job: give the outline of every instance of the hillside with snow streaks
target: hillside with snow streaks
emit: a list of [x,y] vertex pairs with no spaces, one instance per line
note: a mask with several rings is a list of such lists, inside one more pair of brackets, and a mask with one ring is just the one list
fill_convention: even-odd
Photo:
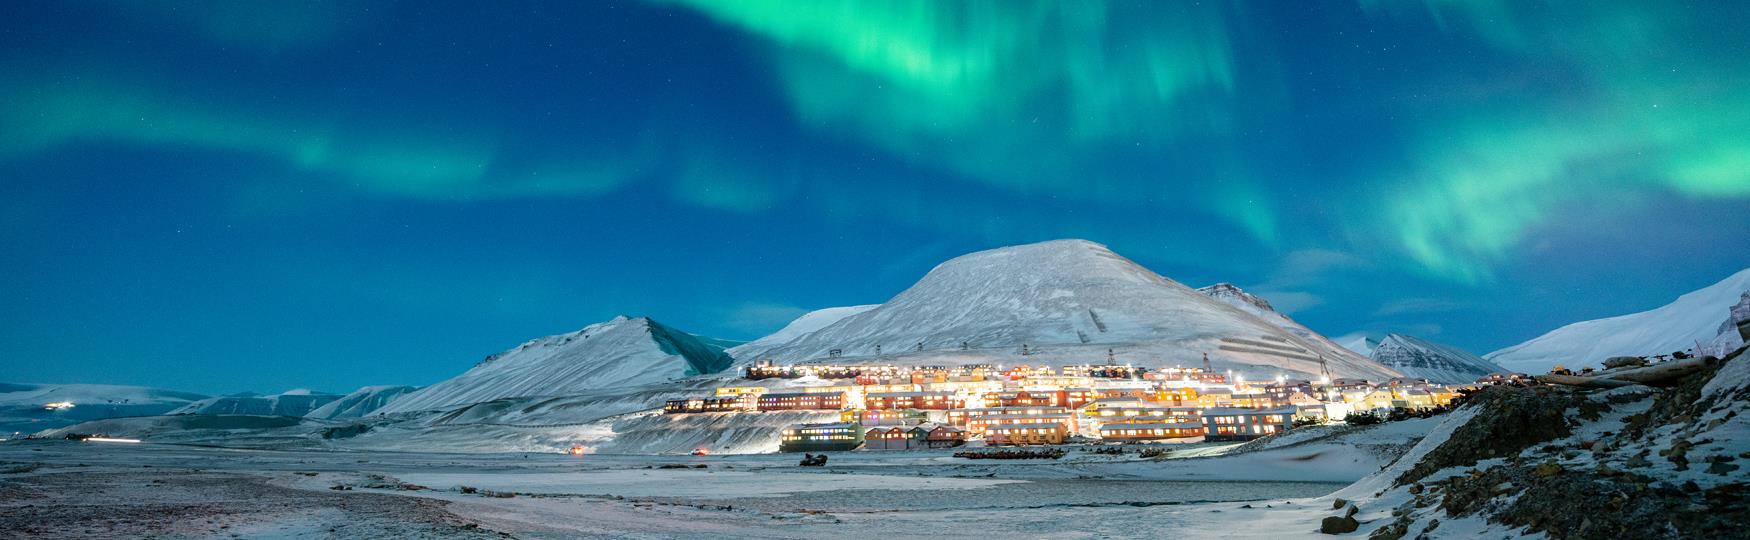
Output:
[[1730,310],[1750,288],[1750,269],[1745,269],[1711,286],[1681,296],[1671,303],[1649,311],[1570,324],[1523,343],[1486,354],[1484,358],[1511,370],[1536,374],[1545,373],[1557,363],[1575,369],[1600,366],[1604,359],[1614,356],[1638,356],[1667,354],[1714,342],[1722,329],[1721,321],[1730,316]]
[[287,416],[302,417],[319,408],[343,397],[339,395],[311,391],[306,389],[295,389],[276,395],[239,395],[215,397],[194,402],[168,413],[172,415],[232,415]]
[[359,418],[377,411],[391,402],[416,390],[416,387],[406,386],[384,385],[380,386],[366,386],[316,409],[305,415],[307,418],[330,419]]
[[463,374],[399,398],[380,410],[386,413],[432,410],[514,397],[572,395],[604,388],[619,388],[655,384],[726,370],[734,360],[716,344],[645,318],[628,318],[623,316],[573,332],[536,339],[515,348],[491,356]]
[[1199,365],[1205,353],[1218,368],[1269,376],[1286,373],[1318,376],[1322,356],[1335,376],[1390,378],[1398,373],[1344,349],[1307,330],[1308,337],[1147,270],[1099,244],[1081,240],[1060,240],[976,252],[940,264],[910,288],[883,304],[777,346],[745,349],[741,357],[769,358],[782,363],[825,359],[835,349],[849,361],[874,361],[915,364],[1064,364],[1105,362],[1109,348],[1123,361],[1151,365]]
[[1266,299],[1250,293],[1230,283],[1220,283],[1196,289],[1199,293],[1240,309],[1271,323],[1310,343],[1315,353],[1331,357],[1341,356],[1355,351],[1332,340],[1275,310]]
[[1461,349],[1402,334],[1389,334],[1372,348],[1371,358],[1410,377],[1424,378],[1434,382],[1452,384],[1467,384],[1491,373],[1505,371],[1502,367]]

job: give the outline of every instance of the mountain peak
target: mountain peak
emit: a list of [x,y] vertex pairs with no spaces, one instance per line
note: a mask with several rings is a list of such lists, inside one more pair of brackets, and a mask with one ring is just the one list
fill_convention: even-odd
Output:
[[425,410],[511,397],[568,395],[606,388],[639,386],[723,371],[731,366],[734,359],[713,343],[645,317],[620,316],[571,332],[531,340],[509,350],[495,354],[461,375],[414,392],[387,405],[383,410],[390,412]]
[[1272,376],[1285,372],[1317,375],[1327,367],[1342,376],[1391,377],[1397,373],[1337,346],[1271,311],[1269,320],[1250,309],[1212,298],[1123,257],[1100,244],[1084,240],[1057,240],[974,252],[945,261],[887,302],[780,344],[736,350],[740,358],[767,358],[784,363],[840,357],[850,360],[931,364],[982,363],[1076,363],[1105,361],[1109,350],[1150,364],[1200,365],[1205,352],[1218,364]]
[[1372,359],[1412,377],[1424,378],[1436,382],[1454,384],[1469,383],[1484,375],[1505,370],[1499,366],[1472,353],[1450,346],[1403,334],[1391,333],[1382,338],[1373,348],[1370,355]]
[[1239,301],[1267,312],[1276,312],[1269,302],[1261,297],[1249,293],[1232,283],[1223,282],[1196,289],[1201,293],[1216,299],[1226,301],[1230,300]]

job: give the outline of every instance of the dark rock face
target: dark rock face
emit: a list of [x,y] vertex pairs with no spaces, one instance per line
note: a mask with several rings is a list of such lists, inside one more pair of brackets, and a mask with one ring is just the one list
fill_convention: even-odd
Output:
[[1468,406],[1481,409],[1473,419],[1456,430],[1449,439],[1395,481],[1400,485],[1413,483],[1438,470],[1450,467],[1473,465],[1482,460],[1515,454],[1536,444],[1568,436],[1571,432],[1565,411],[1583,401],[1569,395],[1523,387],[1495,386],[1486,389],[1472,397]]
[[[1620,540],[1682,538],[1717,538],[1740,537],[1743,522],[1750,517],[1744,494],[1728,485],[1709,490],[1686,491],[1663,484],[1648,476],[1600,471],[1553,471],[1547,467],[1526,464],[1496,467],[1439,483],[1445,496],[1439,506],[1451,517],[1489,511],[1490,521],[1519,526],[1557,538]],[[1514,496],[1511,503],[1501,503],[1506,497]]]

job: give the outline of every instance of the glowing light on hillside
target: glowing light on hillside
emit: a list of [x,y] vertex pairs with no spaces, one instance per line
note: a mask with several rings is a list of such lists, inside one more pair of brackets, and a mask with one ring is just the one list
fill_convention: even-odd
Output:
[[139,443],[143,441],[136,439],[114,438],[101,437],[90,437],[83,440],[93,442],[120,443]]
[[45,404],[44,408],[48,410],[62,410],[74,408],[75,404],[70,401],[61,401]]

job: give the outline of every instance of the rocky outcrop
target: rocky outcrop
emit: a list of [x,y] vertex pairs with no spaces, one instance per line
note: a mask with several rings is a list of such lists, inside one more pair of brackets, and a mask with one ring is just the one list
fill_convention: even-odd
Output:
[[1478,520],[1522,534],[1542,533],[1550,538],[1626,540],[1664,538],[1741,538],[1743,523],[1750,519],[1750,481],[1740,471],[1739,464],[1750,457],[1750,361],[1741,350],[1724,361],[1713,361],[1678,384],[1663,390],[1637,386],[1606,390],[1548,386],[1492,388],[1472,398],[1472,417],[1397,478],[1397,486],[1377,495],[1395,506],[1391,519],[1370,532],[1373,540],[1390,540],[1428,535],[1442,520]]
[[1415,466],[1396,479],[1397,485],[1406,485],[1421,480],[1432,472],[1451,467],[1474,465],[1482,460],[1513,455],[1536,444],[1567,436],[1572,432],[1564,412],[1578,403],[1571,394],[1517,386],[1493,386],[1473,396],[1468,406],[1482,409],[1473,420],[1458,428],[1449,439],[1429,453]]

